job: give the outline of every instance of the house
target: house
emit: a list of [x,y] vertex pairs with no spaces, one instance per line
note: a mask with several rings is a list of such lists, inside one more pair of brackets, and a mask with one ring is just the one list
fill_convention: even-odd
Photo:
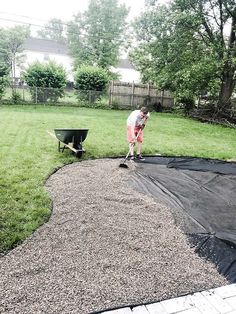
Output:
[[69,55],[68,49],[65,44],[50,40],[45,39],[33,38],[27,38],[23,46],[25,58],[24,64],[19,68],[17,68],[16,75],[18,77],[20,77],[20,72],[26,68],[30,64],[36,61],[42,62],[50,60],[62,65],[65,69],[68,77],[68,81],[73,81],[73,72],[72,59]]
[[[73,82],[73,61],[69,54],[68,49],[65,44],[56,42],[52,40],[35,38],[29,38],[25,41],[24,46],[25,61],[21,66],[16,69],[16,78],[20,78],[21,71],[25,69],[30,64],[36,61],[42,62],[51,60],[57,63],[62,65],[65,69],[67,73],[68,82],[69,81]],[[128,59],[120,59],[117,67],[111,69],[120,75],[120,80],[126,82],[133,82],[137,83],[140,81],[140,77],[139,72],[134,69],[132,65]]]
[[132,64],[129,59],[120,59],[118,64],[116,68],[114,68],[113,66],[112,71],[120,75],[120,81],[125,82],[131,83],[132,82],[136,83],[140,83],[141,79],[140,78],[140,73],[134,69],[134,68]]

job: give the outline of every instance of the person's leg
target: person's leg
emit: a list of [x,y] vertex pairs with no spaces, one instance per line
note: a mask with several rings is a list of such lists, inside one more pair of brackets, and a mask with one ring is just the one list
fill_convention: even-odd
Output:
[[143,135],[143,131],[141,131],[140,134],[140,136],[138,136],[137,141],[137,159],[141,161],[142,161],[146,160],[143,158],[141,152],[142,154],[142,147]]
[[133,143],[129,143],[130,155],[131,157],[134,156],[134,144]]
[[142,147],[142,142],[137,142],[137,155],[141,155]]
[[132,141],[133,137],[132,136],[132,131],[131,126],[128,126],[127,129],[127,139],[129,144],[129,148],[131,159],[134,159],[134,143]]
[[139,133],[139,134],[137,138],[137,157],[141,155],[142,149],[143,134],[143,133],[142,129]]
[[140,142],[138,142],[137,149],[137,159],[141,161],[144,161],[146,159],[144,158],[143,158],[141,153],[142,151],[142,143]]

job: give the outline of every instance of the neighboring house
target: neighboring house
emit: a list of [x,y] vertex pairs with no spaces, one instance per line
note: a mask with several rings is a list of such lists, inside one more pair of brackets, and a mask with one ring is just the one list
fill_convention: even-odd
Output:
[[[67,73],[68,82],[69,81],[73,82],[73,61],[69,54],[68,50],[65,44],[56,42],[52,40],[35,38],[28,38],[24,45],[25,63],[16,69],[16,78],[20,78],[21,71],[25,69],[30,64],[36,61],[42,62],[51,60],[57,63],[62,65],[65,69]],[[117,67],[112,69],[112,70],[120,75],[120,80],[126,82],[134,82],[136,83],[140,81],[140,77],[139,72],[135,71],[131,63],[126,59],[121,59]]]
[[67,73],[68,81],[73,81],[73,76],[72,59],[69,55],[67,47],[63,44],[55,41],[44,39],[32,38],[28,38],[25,42],[24,46],[25,62],[21,67],[17,69],[17,76],[20,77],[20,72],[26,68],[30,64],[36,61],[42,62],[50,60],[62,65],[65,69]]
[[120,75],[120,81],[125,82],[129,82],[140,83],[140,73],[134,69],[133,65],[131,64],[130,60],[126,59],[120,59],[118,64],[116,68],[111,68],[113,69],[111,70]]

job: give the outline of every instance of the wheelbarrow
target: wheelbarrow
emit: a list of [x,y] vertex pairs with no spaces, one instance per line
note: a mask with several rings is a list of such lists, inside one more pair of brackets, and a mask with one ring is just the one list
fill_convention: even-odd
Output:
[[61,129],[57,128],[58,129],[54,129],[55,135],[52,133],[48,131],[49,134],[54,137],[58,140],[58,152],[62,151],[62,152],[67,148],[71,150],[75,155],[77,158],[81,158],[83,153],[85,152],[85,149],[83,148],[83,144],[82,144],[86,138],[87,137],[88,129],[69,129],[65,128]]

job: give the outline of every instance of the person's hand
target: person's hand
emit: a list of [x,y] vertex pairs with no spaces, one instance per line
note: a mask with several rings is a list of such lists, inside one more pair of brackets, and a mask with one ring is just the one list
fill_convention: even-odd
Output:
[[142,124],[141,129],[143,130],[145,126],[145,124]]

